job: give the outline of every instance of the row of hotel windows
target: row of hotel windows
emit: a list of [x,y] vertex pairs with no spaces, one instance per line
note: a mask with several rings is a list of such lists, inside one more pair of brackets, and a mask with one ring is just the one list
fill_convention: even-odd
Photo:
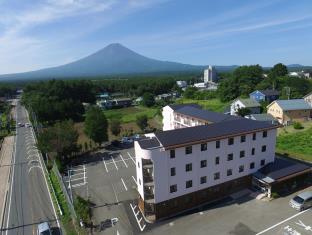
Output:
[[[185,165],[185,171],[188,172],[192,171],[192,163],[189,163]],[[200,168],[204,168],[207,167],[207,160],[204,160],[200,161]],[[175,167],[171,167],[170,170],[170,174],[171,176],[175,176],[176,174],[176,169]],[[260,163],[262,167],[265,163],[265,160],[264,159],[260,161]],[[253,169],[254,168],[254,164],[253,161],[250,165],[250,169]],[[216,160],[216,165],[220,164],[219,163],[219,157],[217,157]],[[238,171],[241,172],[243,171]]]
[[[177,191],[177,184],[175,184],[170,186],[170,193],[178,192]],[[190,188],[193,186],[192,183],[193,181],[191,180],[189,180],[185,182],[185,188]],[[200,177],[200,184],[204,184],[207,183],[207,176],[204,176]],[[214,172],[214,180],[216,180],[220,179],[220,172],[216,172],[215,174]],[[238,171],[240,173],[244,172],[244,165],[240,165]],[[233,170],[232,169],[228,169],[227,172],[227,176],[231,176],[233,174]],[[250,164],[250,169],[254,169],[255,167],[255,163],[253,162],[251,163]],[[260,163],[262,167],[263,166],[265,165],[265,161],[263,158]],[[174,173],[175,171],[175,169],[173,168],[171,168],[171,173],[173,173],[172,169],[174,169]]]
[[[192,152],[192,146],[189,146],[185,147],[185,154],[191,154]],[[201,146],[201,151],[206,151],[207,149],[207,143],[202,143]],[[234,143],[234,138],[232,137],[228,139],[228,145],[233,145]],[[175,150],[173,149],[174,150],[170,150],[170,158],[175,158]],[[216,143],[216,147],[217,149],[220,148],[220,140],[217,140]],[[244,135],[242,136],[241,137],[241,143],[246,141],[246,136]],[[267,137],[267,131],[263,131],[262,135],[264,139],[265,138]],[[253,133],[253,140],[256,140],[256,133]]]
[[[191,154],[192,152],[192,146],[188,146],[186,147],[185,148],[185,153],[187,154]],[[175,158],[175,150],[170,150],[170,158]],[[240,158],[241,158],[245,157],[245,151],[243,150],[241,151],[240,152]],[[228,155],[228,161],[229,161],[233,160],[233,153],[229,154]],[[263,145],[261,148],[261,152],[266,152],[266,145]],[[251,153],[251,155],[255,155],[255,148],[252,148]],[[219,157],[215,157],[217,158],[216,159],[218,158],[218,161],[216,160],[216,165],[219,164]],[[206,150],[207,148],[207,144],[205,144],[206,146]]]

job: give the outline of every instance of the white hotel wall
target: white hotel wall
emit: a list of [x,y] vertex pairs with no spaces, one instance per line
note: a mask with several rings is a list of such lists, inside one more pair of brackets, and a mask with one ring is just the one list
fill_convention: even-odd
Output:
[[170,130],[174,129],[174,111],[175,110],[171,109],[168,105],[164,107],[162,112],[163,120],[163,131]]
[[[164,201],[225,182],[254,173],[261,168],[260,161],[265,158],[266,164],[274,161],[275,151],[276,129],[268,131],[268,136],[265,138],[262,137],[262,132],[257,132],[257,138],[254,142],[252,139],[252,134],[247,134],[245,143],[240,143],[240,136],[234,137],[234,145],[228,145],[228,138],[221,140],[220,148],[216,150],[215,141],[208,142],[207,151],[200,151],[200,145],[193,145],[193,153],[185,156],[185,147],[176,149],[176,157],[171,159],[169,155],[169,151],[161,151],[160,149],[148,150],[142,150],[136,142],[136,151],[137,161],[140,161],[140,157],[147,158],[152,158],[154,165],[155,203]],[[169,186],[177,183],[177,192],[173,193],[169,193]],[[184,183],[188,180],[193,180],[193,187],[186,189]],[[192,171],[188,172],[185,171],[185,165],[192,162]],[[170,167],[176,167],[176,176],[170,176]],[[207,167],[200,168],[200,160],[207,160]],[[137,178],[142,181],[142,169],[137,169]],[[200,184],[200,176],[207,176],[207,183]],[[231,161],[227,161],[227,155],[232,152],[235,158]],[[213,178],[215,172],[220,172],[220,180],[214,180]],[[139,192],[143,199],[143,186],[138,185]],[[215,157],[220,156],[220,164],[215,166]],[[233,176],[227,176],[227,169],[233,169]],[[240,173],[238,171],[239,165],[244,165],[244,172]],[[239,155],[241,150],[245,150],[245,157],[241,158]],[[266,152],[261,152],[262,144],[267,146]],[[251,170],[249,166],[251,162],[255,162],[255,168]],[[251,150],[254,146],[256,150],[255,155],[251,156]]]

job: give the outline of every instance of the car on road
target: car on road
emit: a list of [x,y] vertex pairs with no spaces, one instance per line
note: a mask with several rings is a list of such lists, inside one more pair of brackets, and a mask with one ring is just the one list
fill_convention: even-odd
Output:
[[122,137],[121,142],[123,144],[129,144],[133,143],[133,139],[130,137]]
[[291,207],[295,208],[297,210],[302,211],[311,207],[312,207],[312,191],[307,191],[299,194],[292,199],[291,199],[289,203]]
[[19,121],[17,125],[20,127],[23,127],[24,125],[24,124],[20,122]]
[[42,222],[44,223],[40,223],[38,226],[37,231],[37,235],[52,235],[50,227],[48,223],[49,222]]
[[31,128],[31,124],[29,123],[25,123],[25,127],[29,128],[30,126]]

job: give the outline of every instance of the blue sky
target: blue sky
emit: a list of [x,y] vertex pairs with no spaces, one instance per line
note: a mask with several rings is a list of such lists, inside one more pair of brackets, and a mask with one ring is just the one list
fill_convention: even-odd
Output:
[[312,65],[311,57],[312,47],[312,0],[295,0],[221,0],[217,1],[211,0],[22,0],[0,0],[0,74],[20,72],[60,65],[70,62],[88,55],[102,48],[111,43],[118,42],[143,55],[157,59],[204,65],[260,64],[264,66],[269,66],[279,62],[287,64],[296,63],[307,65]]

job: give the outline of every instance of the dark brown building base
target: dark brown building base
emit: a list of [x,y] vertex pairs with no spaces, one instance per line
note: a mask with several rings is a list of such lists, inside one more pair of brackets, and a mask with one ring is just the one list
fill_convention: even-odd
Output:
[[[206,203],[222,199],[230,194],[246,188],[251,186],[251,175],[243,177],[230,181],[208,188],[178,197],[160,203],[154,204],[151,209],[151,204],[147,204],[145,201],[144,203],[140,197],[139,199],[139,205],[141,210],[148,216],[153,212],[155,220],[157,220],[172,216]],[[149,207],[149,211],[143,210]]]

